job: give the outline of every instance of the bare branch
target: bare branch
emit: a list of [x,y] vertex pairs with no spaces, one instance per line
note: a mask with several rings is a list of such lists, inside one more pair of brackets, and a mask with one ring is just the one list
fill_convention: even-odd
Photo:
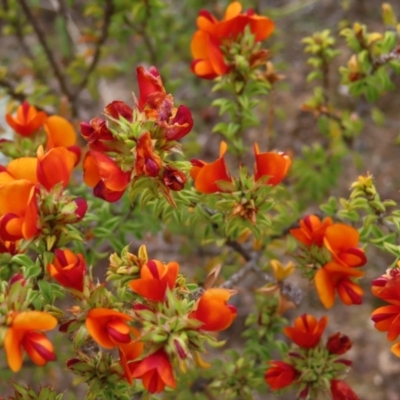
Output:
[[72,99],[75,100],[86,86],[90,77],[90,76],[95,69],[100,59],[101,52],[103,45],[107,39],[112,16],[114,12],[114,7],[113,0],[106,0],[104,12],[102,31],[98,40],[96,43],[95,51],[90,65],[88,67],[83,78],[78,86],[75,90],[72,96]]

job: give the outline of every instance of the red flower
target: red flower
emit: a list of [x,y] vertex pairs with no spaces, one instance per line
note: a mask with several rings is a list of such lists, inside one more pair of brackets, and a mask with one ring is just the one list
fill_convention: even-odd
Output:
[[283,331],[287,337],[288,337],[296,344],[301,347],[308,349],[313,348],[317,346],[324,331],[326,327],[328,319],[326,316],[322,317],[319,321],[313,316],[308,314],[304,314],[299,317],[295,319],[294,327],[287,327],[283,329]]
[[164,185],[171,190],[175,191],[179,191],[183,189],[187,180],[186,176],[183,172],[171,167],[166,166],[163,171],[163,175],[162,177]]
[[192,115],[188,107],[181,105],[176,111],[175,115],[170,118],[169,122],[161,121],[159,125],[165,130],[165,136],[166,140],[170,141],[175,140],[173,141],[179,140],[188,134],[191,130],[193,126],[193,120]]
[[175,283],[179,272],[179,264],[175,262],[171,262],[165,265],[161,261],[155,260],[150,260],[140,269],[141,278],[132,281],[128,284],[132,290],[148,300],[160,302],[164,301],[167,288],[171,290],[175,287]]
[[[165,102],[167,95],[162,83],[161,77],[157,69],[153,66],[147,70],[141,66],[137,68],[137,78],[139,89],[139,98],[137,106],[140,112],[142,112],[146,105],[153,109],[157,109],[161,107],[164,102]],[[167,107],[166,112],[169,114],[172,108],[172,103],[166,102],[163,108]]]
[[326,347],[329,352],[329,353],[334,354],[341,355],[347,352],[352,346],[352,342],[348,336],[344,335],[339,332],[329,336],[327,342]]
[[226,191],[219,187],[219,181],[223,181],[232,183],[232,179],[229,174],[224,158],[227,148],[226,142],[221,142],[220,149],[219,158],[215,161],[209,164],[203,161],[195,159],[191,160],[193,166],[190,172],[191,177],[195,180],[195,188],[202,193],[213,193]]
[[191,67],[193,72],[198,76],[207,79],[213,79],[218,76],[223,75],[229,71],[229,67],[225,62],[221,47],[224,44],[229,40],[236,40],[238,36],[244,33],[246,26],[250,26],[250,30],[255,37],[256,42],[264,40],[271,34],[274,29],[274,23],[266,17],[256,15],[253,10],[249,10],[241,15],[242,7],[239,2],[233,2],[228,6],[223,21],[218,21],[212,14],[205,10],[200,11],[197,23],[198,30],[194,35],[191,42],[191,50],[194,60]]
[[324,238],[324,243],[326,247],[331,253],[335,261],[339,264],[351,267],[359,267],[364,265],[367,261],[363,250],[357,247],[359,242],[359,232],[354,228],[344,224],[337,223],[326,227]]
[[113,101],[105,107],[105,113],[113,118],[117,120],[121,117],[127,120],[127,121],[132,122],[133,118],[133,112],[132,108],[122,101]]
[[299,374],[297,370],[289,364],[281,361],[272,361],[268,361],[271,366],[265,373],[265,379],[266,383],[270,386],[271,390],[278,390],[288,386],[294,382],[298,374]]
[[107,126],[106,121],[100,118],[94,118],[88,122],[82,122],[80,125],[81,133],[83,137],[88,143],[90,150],[103,151],[115,150],[113,145],[115,145],[116,141]]
[[359,400],[359,398],[353,391],[344,381],[340,380],[331,380],[331,385],[330,389],[331,389],[332,400]]
[[237,315],[236,307],[227,303],[232,293],[228,289],[215,288],[207,290],[203,293],[198,301],[195,311],[190,314],[190,318],[197,319],[203,323],[200,327],[200,329],[208,331],[221,331],[226,329],[230,326]]
[[255,172],[254,176],[256,181],[264,177],[269,177],[266,181],[267,184],[274,186],[280,183],[286,176],[291,164],[291,160],[288,155],[284,153],[268,152],[264,153],[260,153],[258,145],[255,142],[254,146],[255,162],[255,167],[254,165]]
[[30,136],[43,126],[47,118],[47,114],[43,111],[38,112],[35,107],[31,105],[25,100],[17,109],[17,114],[14,118],[11,114],[6,114],[5,118],[7,123],[19,134],[26,137]]
[[375,296],[392,304],[400,306],[400,269],[399,267],[387,270],[386,274],[372,281],[372,292]]
[[177,387],[171,363],[166,353],[163,349],[159,349],[154,353],[141,360],[131,373],[132,378],[141,378],[144,386],[151,394],[162,392],[166,386],[173,388]]
[[46,267],[50,275],[62,285],[66,287],[74,289],[81,292],[83,291],[84,280],[86,269],[85,261],[82,254],[75,255],[73,252],[67,249],[61,250],[56,248],[53,262]]
[[57,324],[57,319],[45,312],[35,311],[25,311],[27,312],[16,313],[11,316],[11,323],[5,335],[4,342],[4,346],[6,353],[8,364],[11,370],[15,372],[19,371],[22,365],[22,349],[24,349],[35,364],[41,366],[45,365],[49,361],[55,360],[54,350],[52,344],[43,333],[36,331],[42,331],[54,329]]
[[364,276],[364,272],[360,271],[332,262],[330,262],[318,270],[314,278],[315,285],[320,299],[323,304],[326,308],[330,308],[334,305],[335,291],[336,289],[339,296],[343,303],[347,305],[356,304],[361,304],[364,292],[361,287],[349,279],[352,277],[356,278]]
[[120,199],[124,193],[129,183],[131,172],[123,172],[112,159],[98,151],[92,150],[86,154],[83,164],[84,174],[84,181],[89,187],[93,187],[93,192],[95,196],[103,199],[109,202],[114,202]]
[[324,238],[325,232],[328,226],[332,225],[332,219],[329,217],[325,218],[322,222],[318,216],[312,215],[307,215],[304,219],[299,221],[300,228],[291,229],[290,231],[291,235],[295,237],[300,242],[307,246],[317,245],[318,247],[322,247]]
[[95,308],[88,311],[86,322],[86,328],[94,340],[103,347],[108,349],[112,349],[118,346],[131,342],[131,327],[125,322],[133,319],[127,315],[117,311],[105,308]]

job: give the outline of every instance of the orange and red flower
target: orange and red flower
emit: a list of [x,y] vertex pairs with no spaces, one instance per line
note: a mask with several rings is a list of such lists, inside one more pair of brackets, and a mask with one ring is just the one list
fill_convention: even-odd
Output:
[[340,380],[331,380],[330,391],[331,389],[332,400],[359,400],[359,398],[350,387],[344,381]]
[[172,108],[172,101],[170,105],[169,102],[171,101],[170,97],[168,102],[165,102],[167,95],[164,87],[162,83],[161,77],[157,69],[153,66],[147,70],[141,66],[137,68],[137,78],[139,89],[139,97],[137,106],[139,111],[142,112],[146,105],[153,109],[157,109],[163,104],[168,108],[165,110],[168,114]]
[[22,365],[23,356],[22,351],[24,349],[35,364],[40,366],[44,365],[49,361],[55,360],[54,350],[51,343],[44,334],[37,331],[44,331],[54,329],[57,324],[57,319],[45,312],[37,311],[28,311],[24,312],[11,314],[11,322],[5,336],[4,343],[8,364],[11,370],[15,372],[19,371]]
[[295,380],[299,373],[293,366],[285,362],[272,360],[273,361],[269,361],[270,367],[265,374],[265,379],[266,383],[270,386],[271,390],[278,390],[286,387],[292,384]]
[[56,248],[53,262],[46,267],[50,275],[63,286],[74,289],[81,292],[83,291],[85,273],[86,271],[86,265],[82,254],[75,255],[73,252],[67,249],[61,250]]
[[294,327],[285,327],[283,331],[287,337],[288,337],[296,344],[301,347],[308,349],[316,347],[319,343],[322,335],[326,327],[328,319],[326,316],[322,317],[319,321],[313,316],[308,314],[304,314],[299,317],[295,319]]
[[151,394],[162,392],[166,386],[173,388],[177,387],[171,363],[164,349],[159,349],[154,353],[146,357],[135,366],[131,372],[131,378],[138,378],[142,379],[143,385]]
[[4,241],[15,241],[21,239],[29,239],[36,235],[39,231],[38,224],[38,212],[36,198],[37,191],[35,184],[25,179],[11,181],[0,186],[0,238]]
[[400,268],[399,267],[391,269],[388,269],[385,274],[376,279],[372,281],[372,286],[371,290],[374,295],[375,296],[392,304],[400,306]]
[[139,176],[142,175],[146,175],[152,177],[156,177],[159,175],[162,165],[162,160],[160,156],[154,151],[154,146],[149,132],[146,132],[138,139],[136,147],[135,168],[135,175]]
[[377,330],[383,332],[387,332],[387,340],[391,341],[395,340],[400,334],[400,305],[387,305],[379,308],[373,311],[371,318],[375,325],[374,325]]
[[179,264],[175,262],[171,262],[167,264],[163,264],[161,261],[155,260],[149,260],[146,264],[142,266],[140,272],[141,278],[132,281],[128,284],[132,290],[143,297],[149,300],[160,302],[164,301],[167,288],[171,290],[175,287],[175,283],[179,272]]
[[235,306],[227,304],[227,302],[233,293],[227,289],[217,288],[212,288],[207,290],[203,293],[198,301],[194,311],[190,315],[191,318],[198,320],[202,322],[200,329],[208,331],[221,331],[226,329],[230,326],[238,314]]
[[16,116],[12,116],[11,114],[6,114],[5,118],[7,123],[11,127],[19,134],[26,137],[30,136],[43,126],[47,118],[47,113],[40,111],[38,112],[35,107],[31,105],[26,101],[25,101],[18,107]]
[[131,342],[131,327],[126,323],[132,319],[132,318],[124,313],[105,308],[94,308],[88,312],[85,325],[88,332],[96,342],[104,348],[111,349]]
[[334,262],[330,262],[317,271],[314,278],[315,285],[320,299],[323,304],[326,308],[330,308],[333,306],[335,297],[335,290],[337,291],[340,298],[345,305],[362,304],[362,297],[364,293],[361,287],[349,279],[363,277],[364,272],[338,264]]
[[267,184],[274,186],[280,183],[286,176],[289,169],[291,165],[291,160],[288,155],[284,153],[270,152],[260,153],[259,148],[257,143],[254,144],[255,164],[254,168],[255,172],[254,176],[256,181],[264,177],[269,177],[266,181]]
[[357,247],[359,242],[359,233],[355,228],[341,223],[335,223],[326,228],[324,236],[324,243],[326,247],[331,253],[335,261],[339,264],[351,267],[359,267],[364,265],[367,261],[364,251]]
[[291,235],[295,237],[298,241],[309,247],[314,244],[319,247],[323,246],[325,232],[328,226],[333,224],[331,217],[324,218],[322,222],[319,217],[315,215],[308,215],[303,219],[299,221],[300,228],[291,229],[290,231]]
[[246,26],[250,26],[250,31],[254,36],[256,42],[265,40],[274,31],[274,24],[269,18],[255,14],[251,9],[246,12],[241,14],[242,8],[241,4],[236,1],[228,6],[222,21],[218,21],[212,14],[205,10],[200,11],[197,21],[198,31],[195,32],[191,42],[191,50],[194,60],[191,66],[193,72],[198,76],[207,79],[213,79],[218,76],[226,74],[229,70],[229,66],[225,62],[221,46],[230,40],[233,41],[237,39],[239,35],[243,34]]
[[219,156],[217,160],[209,164],[203,161],[195,159],[191,159],[192,167],[190,174],[195,182],[195,188],[202,193],[214,193],[227,191],[219,187],[219,181],[224,182],[232,183],[232,179],[228,171],[224,158],[227,148],[226,142],[221,142]]
[[124,376],[131,385],[133,381],[132,372],[136,367],[140,363],[134,361],[142,354],[144,347],[144,343],[137,340],[140,336],[140,332],[135,328],[131,328],[131,334],[135,339],[128,343],[124,344],[120,344],[118,347],[120,358],[120,362],[123,368],[124,372]]
[[90,150],[86,155],[83,163],[84,175],[84,181],[89,187],[93,187],[93,192],[96,197],[99,197],[109,202],[114,202],[120,199],[124,193],[129,183],[131,173],[122,171],[113,160],[106,155],[98,151]]

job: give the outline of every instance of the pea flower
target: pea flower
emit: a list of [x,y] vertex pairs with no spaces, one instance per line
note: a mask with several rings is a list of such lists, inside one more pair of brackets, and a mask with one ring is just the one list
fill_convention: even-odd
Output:
[[328,217],[322,220],[318,216],[314,215],[308,215],[299,221],[300,228],[295,228],[290,230],[291,235],[295,237],[298,241],[309,247],[314,244],[319,247],[323,247],[325,231],[328,227],[333,224],[332,218]]
[[201,296],[194,311],[190,315],[190,317],[198,320],[203,323],[200,328],[207,331],[221,331],[226,329],[230,326],[237,315],[236,307],[232,305],[226,304],[232,294],[232,292],[226,289],[216,288],[212,288],[205,291]]
[[317,346],[324,331],[326,327],[328,319],[326,316],[322,317],[319,321],[313,316],[308,314],[304,314],[299,317],[295,319],[294,327],[285,327],[283,330],[284,334],[292,340],[296,344],[300,347],[304,348],[309,349],[313,348]]
[[171,290],[175,287],[175,283],[179,272],[179,264],[175,262],[171,262],[167,264],[163,264],[161,261],[155,260],[150,260],[140,268],[140,278],[132,281],[129,284],[130,288],[135,292],[148,300],[160,302],[164,301],[167,288]]
[[112,349],[118,346],[131,342],[131,329],[127,322],[131,320],[131,317],[121,312],[105,308],[94,308],[88,312],[85,325],[89,333],[96,342],[103,347],[108,349]]
[[195,189],[202,193],[209,193],[224,192],[223,188],[219,186],[219,182],[225,182],[232,183],[232,179],[228,171],[224,158],[224,156],[227,150],[227,145],[225,142],[221,142],[220,147],[219,158],[215,161],[209,164],[203,161],[195,159],[191,159],[192,167],[190,174],[195,182]]
[[292,384],[295,380],[299,373],[293,366],[285,362],[273,360],[269,362],[270,366],[267,370],[265,374],[265,379],[266,383],[270,386],[271,390],[278,390],[286,387]]
[[11,314],[11,322],[5,336],[4,343],[8,364],[13,373],[19,371],[22,366],[22,350],[25,350],[28,355],[36,365],[43,366],[49,361],[55,360],[54,350],[52,344],[48,339],[41,331],[47,331],[55,328],[57,324],[57,319],[45,312],[37,311],[27,311],[25,312]]
[[61,250],[56,248],[53,262],[46,267],[50,275],[64,287],[71,288],[81,292],[83,291],[85,273],[86,271],[86,265],[82,254],[75,255],[73,252],[68,249]]

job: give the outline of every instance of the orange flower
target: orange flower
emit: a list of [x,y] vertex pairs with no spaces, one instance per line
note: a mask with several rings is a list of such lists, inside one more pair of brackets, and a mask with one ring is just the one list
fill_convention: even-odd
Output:
[[235,306],[227,304],[232,292],[226,289],[216,288],[212,288],[205,291],[201,296],[197,303],[196,309],[190,314],[190,318],[197,319],[203,323],[200,327],[200,329],[208,331],[221,331],[226,329],[230,326],[238,314]]
[[297,370],[289,364],[285,362],[272,360],[268,362],[271,366],[265,373],[265,379],[266,383],[270,386],[271,390],[278,390],[290,385],[295,381],[297,375],[299,374]]
[[135,169],[135,173],[137,176],[144,175],[155,177],[159,175],[160,170],[162,166],[162,159],[158,154],[154,152],[154,148],[151,137],[149,131],[140,136],[137,142],[136,148]]
[[372,312],[371,318],[375,324],[375,328],[379,331],[383,332],[388,331],[387,338],[390,342],[394,340],[400,335],[400,306],[396,305],[389,305],[378,308]]
[[82,254],[75,255],[73,252],[67,249],[61,250],[56,248],[53,263],[47,265],[47,269],[50,275],[63,286],[74,289],[81,292],[83,291],[84,280],[86,269],[85,261]]
[[331,380],[331,384],[330,386],[332,398],[332,400],[359,400],[359,398],[353,391],[344,381],[340,380]]
[[367,261],[363,250],[357,247],[359,242],[359,232],[354,228],[344,224],[337,223],[331,225],[326,228],[324,238],[324,243],[326,247],[331,253],[335,261],[340,264],[350,267],[359,267],[364,265]]
[[38,233],[38,212],[36,200],[36,189],[33,183],[24,179],[19,180],[15,180],[0,186],[0,238],[5,241],[15,241],[23,238],[30,239]]
[[[124,375],[129,384],[132,384],[133,381],[132,376],[132,372],[140,362],[133,362],[142,354],[144,347],[143,342],[134,340],[126,344],[120,344],[118,347],[120,358],[120,362],[124,370]],[[136,328],[131,328],[131,333],[134,338],[140,338],[140,333]]]
[[171,290],[175,287],[175,283],[179,272],[179,264],[175,262],[171,262],[165,265],[161,261],[155,260],[149,260],[147,264],[143,265],[140,271],[141,278],[132,281],[128,284],[132,290],[148,300],[160,302],[164,301],[167,288]]
[[221,142],[220,147],[219,158],[215,161],[209,164],[203,161],[195,159],[190,160],[193,166],[190,172],[191,177],[195,180],[195,188],[202,193],[214,193],[227,191],[219,188],[219,181],[232,182],[232,180],[227,169],[225,161],[223,157],[227,150],[227,146],[225,142]]
[[44,127],[47,134],[47,139],[46,150],[58,147],[64,147],[68,148],[73,146],[76,144],[77,138],[76,132],[72,124],[66,119],[60,116],[54,115],[47,118]]
[[312,215],[307,215],[304,219],[299,221],[300,228],[291,229],[290,231],[291,235],[295,237],[300,242],[307,246],[317,245],[318,247],[322,247],[324,238],[325,232],[328,226],[332,225],[332,219],[329,217],[325,218],[322,222],[318,216]]
[[17,109],[17,114],[14,118],[11,114],[6,114],[5,118],[7,123],[19,134],[23,136],[28,137],[35,133],[39,128],[43,126],[47,118],[47,114],[43,111],[38,112],[35,107],[31,105],[25,100]]
[[255,14],[253,10],[249,10],[241,15],[242,7],[239,2],[233,2],[228,6],[223,20],[219,21],[210,13],[205,10],[200,11],[197,23],[198,30],[194,35],[191,42],[191,50],[194,60],[191,67],[193,72],[198,76],[207,79],[213,79],[218,76],[226,74],[229,70],[229,66],[225,63],[223,54],[220,46],[229,40],[233,41],[237,39],[239,35],[243,34],[246,26],[250,26],[250,30],[255,37],[255,41],[258,42],[266,39],[274,31],[274,24],[269,18],[261,16]]
[[72,171],[76,162],[76,154],[63,147],[58,147],[50,149],[47,153],[44,153],[43,148],[40,146],[37,153],[38,160],[37,169],[37,176],[39,183],[45,187],[48,192],[57,184],[61,182],[63,189],[68,185]]
[[288,337],[296,344],[301,347],[308,349],[313,348],[317,346],[324,331],[326,327],[328,319],[326,316],[322,317],[319,321],[313,316],[308,314],[304,314],[299,317],[295,319],[294,327],[287,327],[283,329],[283,331],[287,337]]
[[133,319],[127,315],[117,311],[105,308],[94,308],[88,312],[86,320],[86,328],[94,340],[104,348],[111,349],[131,342],[131,334],[130,336],[131,329],[129,325],[125,322]]
[[131,373],[132,378],[141,378],[144,386],[151,394],[162,392],[166,386],[173,388],[177,387],[171,363],[166,353],[163,349],[159,349],[154,353],[141,360]]
[[343,354],[347,352],[352,346],[352,342],[348,336],[344,335],[339,332],[329,336],[327,342],[326,347],[330,354],[342,355]]
[[362,299],[363,291],[361,287],[348,278],[352,277],[356,278],[364,276],[364,272],[353,269],[333,262],[329,262],[323,267],[318,270],[314,278],[315,285],[320,299],[323,304],[326,308],[330,308],[334,305],[335,291],[336,289],[339,296],[343,303],[347,305],[356,304],[362,304]]
[[84,183],[90,187],[94,187],[93,192],[95,196],[103,199],[109,202],[114,202],[120,199],[124,193],[129,183],[131,172],[123,172],[112,159],[98,151],[90,150],[86,155],[83,163],[84,175]]
[[263,177],[269,177],[266,181],[267,184],[274,186],[280,183],[286,176],[291,164],[291,160],[288,155],[284,153],[268,152],[264,153],[260,153],[258,145],[255,142],[254,146],[255,160],[255,167],[254,165],[255,173],[255,180],[257,181]]
[[57,324],[57,319],[47,313],[38,311],[26,311],[28,312],[14,313],[11,317],[11,323],[6,333],[4,341],[4,346],[9,366],[12,371],[16,372],[20,370],[22,365],[22,349],[24,349],[35,364],[40,366],[44,365],[49,361],[55,360],[55,357],[52,344],[43,333],[36,331],[44,331],[54,329]]

